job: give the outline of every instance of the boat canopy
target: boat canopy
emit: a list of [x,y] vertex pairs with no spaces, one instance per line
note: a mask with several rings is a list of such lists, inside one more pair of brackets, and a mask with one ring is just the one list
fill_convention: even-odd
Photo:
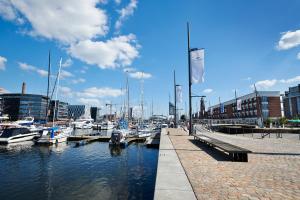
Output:
[[8,129],[4,129],[2,133],[0,135],[1,138],[6,138],[11,137],[22,134],[28,134],[30,132],[28,128],[6,128]]

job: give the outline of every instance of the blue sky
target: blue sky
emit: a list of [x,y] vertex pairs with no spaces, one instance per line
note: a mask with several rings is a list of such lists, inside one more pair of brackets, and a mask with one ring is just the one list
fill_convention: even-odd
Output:
[[[27,93],[45,94],[47,83],[46,73],[48,60],[48,51],[51,50],[53,74],[58,70],[59,57],[62,57],[64,65],[59,99],[75,104],[104,105],[110,101],[120,106],[124,99],[122,88],[125,88],[125,70],[128,70],[130,86],[131,106],[139,107],[141,78],[143,71],[146,114],[150,112],[150,105],[153,98],[155,114],[167,114],[169,94],[173,100],[173,70],[176,70],[178,84],[183,84],[183,102],[178,106],[184,109],[184,104],[187,100],[187,53],[186,22],[190,21],[191,47],[205,48],[205,83],[193,85],[193,93],[206,95],[211,105],[217,103],[219,97],[224,101],[233,98],[235,88],[239,96],[252,91],[251,85],[255,83],[259,90],[283,90],[300,83],[300,2],[296,0],[285,1],[262,0],[252,1],[226,0],[176,0],[153,1],[129,0],[112,0],[100,1],[94,0],[40,1],[29,0],[18,2],[0,0],[0,88],[10,92],[19,92],[23,81],[27,83]],[[196,99],[193,104],[197,107]]]

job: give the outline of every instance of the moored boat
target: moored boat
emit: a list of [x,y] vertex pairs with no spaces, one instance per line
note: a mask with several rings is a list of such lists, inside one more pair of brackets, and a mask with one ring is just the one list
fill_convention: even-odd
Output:
[[15,126],[14,126],[10,126],[3,129],[0,133],[0,143],[5,143],[5,144],[21,142],[25,141],[32,140],[40,134],[38,133],[42,130],[36,128],[36,127]]
[[118,130],[113,130],[112,135],[111,133],[111,138],[109,142],[109,145],[114,146],[126,146],[127,144],[126,137],[126,133],[124,131]]
[[52,128],[48,128],[42,131],[42,135],[41,136],[36,142],[38,144],[45,144],[50,145],[65,142],[67,141],[68,136],[70,136],[73,130],[73,128],[69,127],[50,127]]

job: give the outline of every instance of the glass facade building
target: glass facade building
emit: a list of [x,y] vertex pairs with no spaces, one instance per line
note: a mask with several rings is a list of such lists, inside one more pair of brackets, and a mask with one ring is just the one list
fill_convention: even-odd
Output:
[[10,119],[14,121],[17,120],[21,119],[25,117],[30,116],[34,117],[35,121],[44,120],[45,120],[46,114],[47,101],[47,97],[42,95],[28,94],[10,93],[12,94],[1,94],[0,96],[3,100],[3,113],[9,115]]

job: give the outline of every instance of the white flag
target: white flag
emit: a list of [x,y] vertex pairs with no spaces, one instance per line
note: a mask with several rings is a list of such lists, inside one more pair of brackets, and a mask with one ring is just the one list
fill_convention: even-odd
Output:
[[243,110],[242,109],[241,107],[242,101],[241,99],[237,99],[237,111]]
[[176,98],[178,103],[182,103],[182,86],[176,86]]
[[204,82],[204,49],[199,49],[190,52],[191,75],[191,79],[192,83],[200,83]]

